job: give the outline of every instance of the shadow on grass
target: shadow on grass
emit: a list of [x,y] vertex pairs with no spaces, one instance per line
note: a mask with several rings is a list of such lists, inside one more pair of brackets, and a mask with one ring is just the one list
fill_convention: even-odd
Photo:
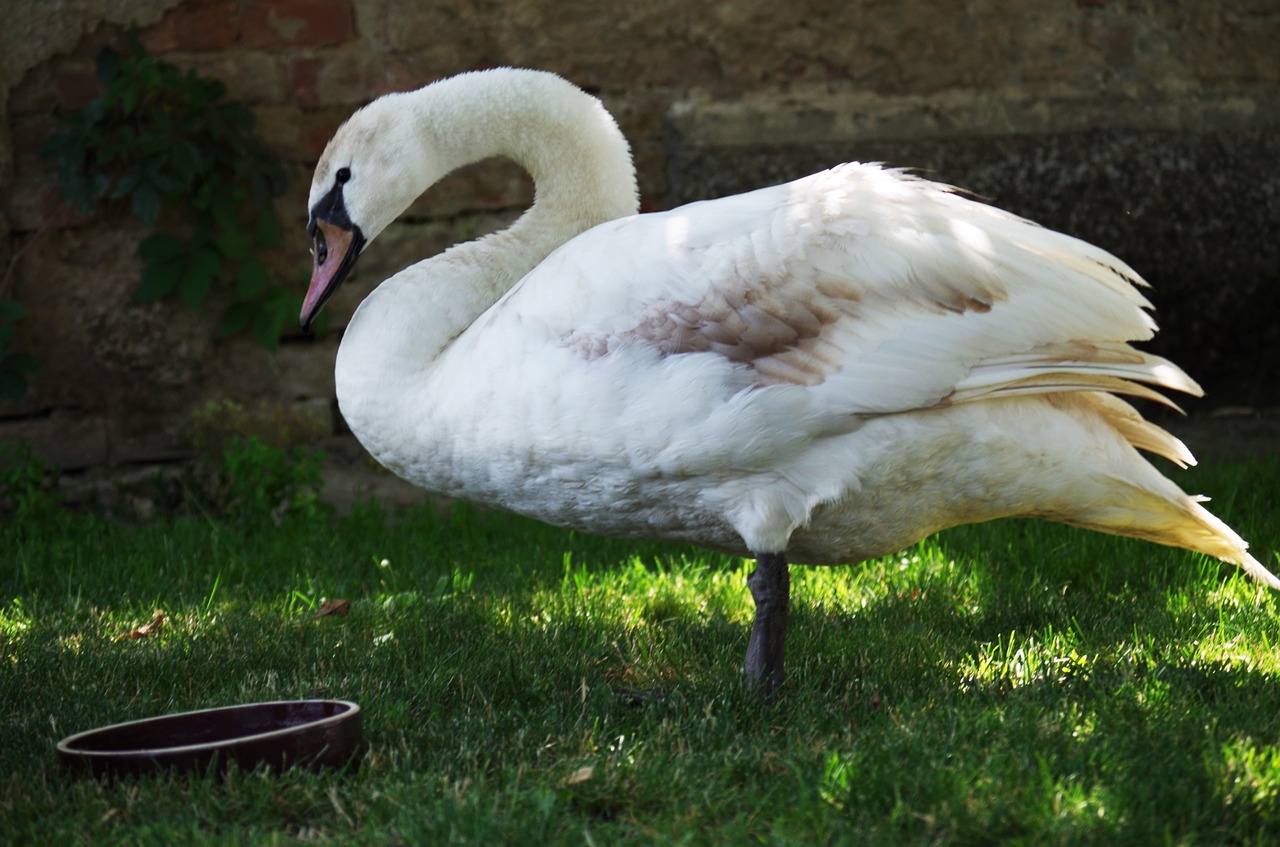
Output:
[[[158,532],[123,572],[117,565],[135,541],[122,535],[29,547],[30,568],[0,583],[11,596],[30,599],[6,656],[14,670],[4,691],[5,728],[24,734],[13,771],[40,772],[58,732],[125,717],[280,696],[342,696],[361,702],[379,761],[361,779],[400,796],[405,831],[435,832],[432,815],[411,816],[425,779],[483,789],[431,797],[443,816],[475,813],[475,832],[485,832],[499,798],[521,812],[498,825],[518,833],[533,817],[562,832],[557,803],[594,822],[622,828],[647,817],[679,822],[690,833],[718,823],[761,841],[784,829],[799,842],[902,843],[1259,842],[1278,827],[1280,703],[1269,646],[1280,642],[1265,596],[1259,612],[1217,566],[1180,553],[1028,521],[958,529],[893,560],[797,578],[788,651],[789,682],[776,704],[763,704],[746,689],[740,673],[750,616],[745,563],[680,547],[592,539],[528,522],[461,510],[351,519],[323,533],[319,523],[240,537],[185,525]],[[155,642],[113,642],[86,608],[150,610],[131,598],[164,597],[175,628]],[[284,599],[301,588],[312,595],[354,599],[348,618],[316,619]],[[610,685],[653,689],[662,695],[630,707],[610,694]],[[566,781],[582,767],[595,768],[590,779]]]

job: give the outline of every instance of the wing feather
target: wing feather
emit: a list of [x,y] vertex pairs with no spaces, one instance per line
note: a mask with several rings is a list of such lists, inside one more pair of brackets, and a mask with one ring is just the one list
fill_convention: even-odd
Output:
[[849,164],[786,185],[605,224],[570,242],[536,269],[515,292],[526,320],[538,288],[548,292],[543,315],[558,343],[591,360],[639,346],[662,356],[709,355],[722,357],[745,371],[748,383],[760,389],[782,385],[805,386],[831,414],[862,415],[888,414],[1016,394],[1097,390],[1165,400],[1152,386],[1199,395],[1199,387],[1176,366],[1128,345],[1155,333],[1141,278],[1119,259],[1102,249],[960,195],[942,185],[874,165]]

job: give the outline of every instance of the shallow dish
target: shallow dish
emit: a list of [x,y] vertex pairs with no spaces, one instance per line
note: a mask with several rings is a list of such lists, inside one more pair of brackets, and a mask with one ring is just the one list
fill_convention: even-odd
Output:
[[212,765],[220,772],[234,762],[242,771],[264,766],[271,769],[340,767],[357,761],[364,748],[360,706],[340,699],[266,702],[201,710],[121,723],[74,734],[61,740],[56,747],[62,766],[69,771],[109,777],[144,774],[160,770],[185,772],[206,770]]

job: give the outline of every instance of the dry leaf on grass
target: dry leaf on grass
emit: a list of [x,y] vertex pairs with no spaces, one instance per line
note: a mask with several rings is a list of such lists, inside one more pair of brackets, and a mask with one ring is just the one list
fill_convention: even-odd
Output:
[[585,766],[578,769],[565,779],[565,785],[572,785],[591,780],[595,769],[591,766]]
[[329,616],[345,616],[349,613],[350,607],[350,601],[345,599],[336,599],[327,601],[313,614],[312,618],[317,618]]
[[116,637],[116,640],[134,640],[143,638],[159,632],[163,627],[167,615],[162,611],[156,610],[151,620],[147,623],[128,632],[122,633]]

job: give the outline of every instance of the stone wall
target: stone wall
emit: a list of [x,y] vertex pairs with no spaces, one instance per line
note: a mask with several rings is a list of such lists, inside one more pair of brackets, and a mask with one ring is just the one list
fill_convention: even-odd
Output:
[[117,44],[131,20],[153,54],[226,81],[232,97],[251,104],[266,142],[287,161],[293,188],[279,206],[290,239],[271,260],[279,280],[305,288],[308,260],[303,230],[309,170],[335,127],[358,105],[384,92],[412,88],[468,68],[518,64],[557,71],[604,98],[634,145],[647,210],[784,180],[850,158],[908,165],[1113,250],[1149,277],[1165,332],[1155,349],[1175,357],[1213,392],[1199,407],[1276,404],[1268,374],[1280,361],[1276,300],[1280,245],[1272,233],[1280,219],[1280,60],[1280,7],[1272,0],[1132,0],[840,0],[689,2],[685,0],[641,0],[628,4],[554,0],[10,0],[9,24],[0,33],[0,299],[16,298],[32,309],[18,342],[42,362],[25,402],[0,406],[0,440],[29,439],[57,463],[72,468],[154,462],[185,456],[183,429],[191,410],[212,399],[282,400],[341,424],[333,410],[331,368],[342,323],[364,291],[391,272],[438,249],[508,222],[532,197],[527,178],[508,164],[472,167],[427,196],[364,257],[358,276],[330,307],[331,329],[319,339],[290,336],[274,356],[242,340],[214,341],[212,318],[169,303],[137,305],[128,300],[139,269],[132,250],[143,233],[124,214],[74,215],[58,200],[53,167],[35,152],[54,126],[53,110],[79,106],[96,94],[92,60],[103,44]]

